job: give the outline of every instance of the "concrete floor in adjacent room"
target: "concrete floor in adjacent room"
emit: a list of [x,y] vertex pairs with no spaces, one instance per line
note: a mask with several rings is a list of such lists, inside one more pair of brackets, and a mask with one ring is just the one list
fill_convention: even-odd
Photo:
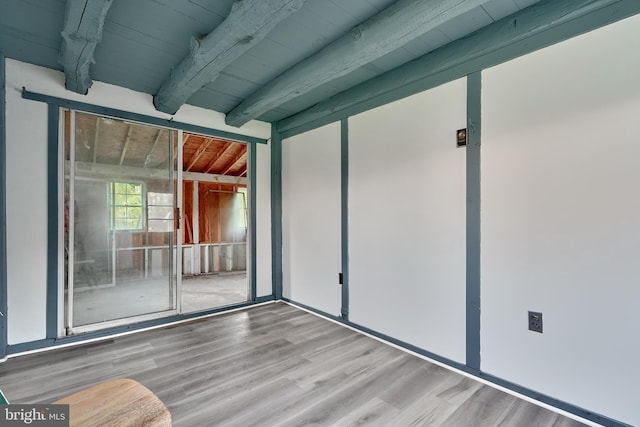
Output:
[[[170,290],[166,280],[156,278],[127,282],[114,286],[90,288],[74,293],[74,325],[84,325],[145,314],[166,311],[172,306]],[[246,272],[231,272],[224,273],[182,277],[182,313],[190,313],[247,301],[248,297],[248,289]]]
[[236,303],[243,302],[248,300],[248,285],[246,272],[232,272],[228,273],[221,273],[209,275],[189,276],[183,276],[182,283],[182,312],[185,313],[199,311],[212,308],[225,306]]

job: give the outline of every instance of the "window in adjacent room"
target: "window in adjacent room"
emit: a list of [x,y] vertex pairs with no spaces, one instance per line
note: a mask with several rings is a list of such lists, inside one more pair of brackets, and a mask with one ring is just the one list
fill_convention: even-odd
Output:
[[173,208],[174,210],[173,201],[174,197],[173,194],[154,192],[149,191],[147,194],[147,224],[149,232],[169,232],[173,231]]
[[128,182],[109,182],[109,191],[111,203],[111,226],[112,230],[140,230],[144,228],[143,203],[143,187],[142,183]]

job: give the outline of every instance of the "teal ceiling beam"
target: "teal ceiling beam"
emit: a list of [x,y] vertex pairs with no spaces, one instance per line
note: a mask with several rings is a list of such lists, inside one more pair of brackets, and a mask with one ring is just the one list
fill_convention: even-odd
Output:
[[154,104],[157,110],[173,115],[191,96],[205,85],[215,80],[223,70],[241,55],[254,46],[263,39],[282,21],[301,8],[306,0],[238,0],[233,3],[230,13],[224,21],[204,38],[200,40],[192,38],[190,51],[184,59],[171,72],[169,76],[162,84],[154,98]]
[[278,127],[284,138],[312,129],[431,88],[567,39],[636,14],[640,13],[640,0],[543,0],[519,12],[489,25],[466,37],[453,42],[412,61],[340,93],[306,110],[279,121]]
[[103,27],[106,16],[113,0],[67,0],[64,25],[62,33],[62,56],[61,61],[65,74],[65,86],[68,90],[86,95],[93,82],[90,76],[90,66],[94,61],[94,52],[96,47],[101,40]]
[[487,0],[399,0],[373,17],[360,24],[344,35],[259,89],[227,114],[226,123],[233,126],[239,126],[295,98],[302,96],[316,88],[334,79],[345,75],[401,47],[447,22],[489,1]]

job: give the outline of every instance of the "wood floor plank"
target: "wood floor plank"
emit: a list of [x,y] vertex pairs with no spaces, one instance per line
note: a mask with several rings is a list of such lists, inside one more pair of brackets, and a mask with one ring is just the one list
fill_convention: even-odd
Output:
[[[462,403],[450,417],[443,421],[440,425],[444,427],[477,426],[495,426],[509,408],[515,402],[516,398],[501,391],[487,386],[482,386]],[[531,420],[526,420],[526,425],[530,424]]]
[[333,427],[360,426],[368,426],[375,425],[384,426],[391,425],[400,411],[377,397],[375,397],[367,402],[355,411],[351,411],[331,425]]
[[583,424],[515,397],[331,322],[283,303],[274,303],[102,341],[13,358],[0,365],[0,386],[12,403],[39,403],[50,402],[108,379],[131,378],[143,384],[157,395],[170,410],[175,427],[230,426],[295,426],[299,425],[346,426],[502,426],[578,427]]

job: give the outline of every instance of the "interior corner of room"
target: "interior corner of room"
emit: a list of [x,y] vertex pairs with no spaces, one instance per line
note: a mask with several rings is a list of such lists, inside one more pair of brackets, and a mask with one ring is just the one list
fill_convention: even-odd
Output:
[[[154,2],[98,2],[91,7],[101,27],[88,60],[66,33],[74,21],[75,0],[56,0],[37,8],[28,1],[14,2],[0,19],[0,349],[0,389],[11,403],[49,403],[105,380],[127,377],[140,382],[165,403],[176,425],[204,425],[216,413],[221,423],[248,425],[266,420],[292,426],[313,419],[322,425],[348,425],[366,420],[377,425],[496,425],[639,426],[640,330],[635,319],[640,290],[636,259],[640,249],[640,138],[632,127],[640,112],[640,2],[629,0],[552,1],[548,0],[438,1],[443,19],[428,19],[414,9],[428,6],[405,0],[360,0],[347,3],[303,1],[178,1],[174,9]],[[68,56],[57,62],[61,50],[89,68],[70,78]],[[8,19],[25,24],[29,12],[43,29],[27,34]],[[222,30],[248,32],[232,44]],[[148,9],[161,25],[135,19]],[[407,28],[390,25],[401,17]]]

